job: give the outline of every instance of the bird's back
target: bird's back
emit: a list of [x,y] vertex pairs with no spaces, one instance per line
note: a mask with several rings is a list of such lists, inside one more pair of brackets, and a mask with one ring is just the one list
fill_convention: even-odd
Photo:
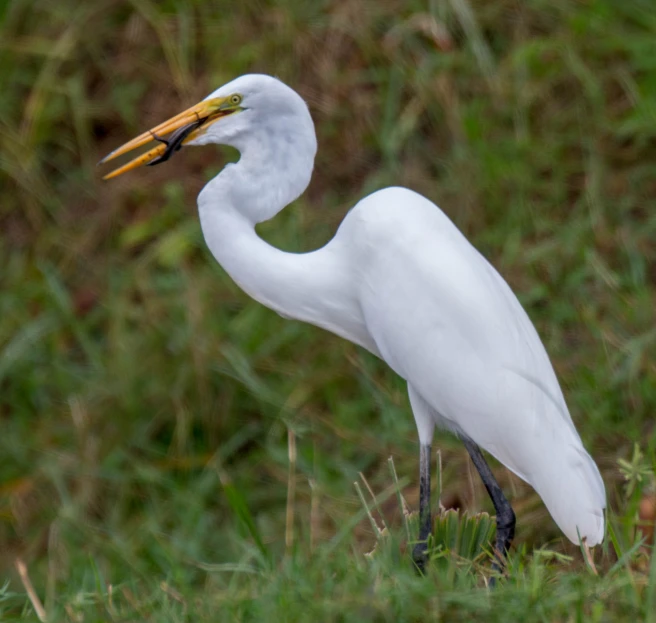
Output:
[[597,467],[583,447],[570,416],[549,358],[533,325],[506,282],[436,206],[422,196],[403,188],[389,188],[366,197],[348,214],[337,236],[348,250],[355,285],[366,327],[382,358],[417,390],[435,411],[437,423],[469,437],[537,489],[558,525],[571,540],[577,543],[579,533],[591,546],[603,540],[605,492]]

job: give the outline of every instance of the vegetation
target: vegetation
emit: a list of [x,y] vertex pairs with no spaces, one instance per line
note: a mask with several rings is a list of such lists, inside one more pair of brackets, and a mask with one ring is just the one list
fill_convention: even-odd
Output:
[[[0,4],[0,319],[0,620],[37,620],[40,599],[50,621],[426,621],[431,620],[656,621],[656,561],[638,529],[638,511],[649,506],[656,454],[656,244],[656,16],[652,0],[441,0],[242,0],[100,0],[96,2],[8,0]],[[387,458],[393,455],[400,488],[411,509],[417,504],[417,441],[403,385],[381,362],[330,334],[280,318],[243,295],[205,250],[195,211],[195,194],[235,153],[208,148],[184,150],[169,163],[103,184],[94,163],[130,137],[180,111],[238,74],[257,71],[278,75],[309,100],[321,145],[314,178],[305,196],[260,231],[265,238],[287,250],[308,250],[326,242],[354,201],[382,185],[404,184],[434,199],[511,283],[544,338],[583,440],[601,467],[609,495],[609,538],[596,554],[598,577],[586,568],[579,551],[566,542],[530,487],[494,465],[519,517],[508,577],[489,591],[490,557],[459,556],[468,543],[449,550],[449,530],[485,532],[485,515],[453,523],[453,513],[438,518],[442,535],[426,578],[417,577],[410,565],[404,521]],[[475,512],[493,511],[460,443],[440,434],[444,504]],[[365,500],[385,535],[376,535],[353,483],[361,471],[378,497],[379,514],[363,485]]]

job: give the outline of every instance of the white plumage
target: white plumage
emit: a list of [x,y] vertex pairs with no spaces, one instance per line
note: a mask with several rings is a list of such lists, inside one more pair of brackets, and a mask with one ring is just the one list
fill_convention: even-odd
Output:
[[396,187],[380,190],[361,200],[346,216],[333,239],[321,249],[307,254],[290,254],[274,248],[258,237],[253,226],[272,217],[303,192],[310,180],[316,148],[314,127],[305,102],[292,89],[268,76],[248,74],[216,90],[206,101],[218,102],[238,93],[240,108],[209,123],[188,136],[187,144],[221,143],[234,146],[242,153],[239,162],[227,167],[201,191],[198,202],[203,235],[215,258],[249,295],[284,316],[314,324],[362,346],[387,362],[406,382],[422,445],[429,446],[435,424],[474,441],[535,488],[563,533],[576,544],[583,537],[590,546],[603,541],[605,493],[598,467],[584,448],[573,423],[548,356],[528,316],[502,277],[475,249],[436,205],[411,190]]

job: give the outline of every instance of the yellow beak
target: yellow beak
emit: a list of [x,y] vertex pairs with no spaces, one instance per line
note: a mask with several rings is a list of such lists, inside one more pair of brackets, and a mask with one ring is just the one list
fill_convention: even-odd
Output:
[[[108,180],[144,165],[156,164],[169,158],[172,152],[178,149],[183,145],[204,132],[209,124],[224,116],[234,113],[238,108],[230,104],[230,97],[205,100],[140,135],[113,151],[100,161],[99,165],[110,161],[124,154],[140,147],[154,140],[160,141],[159,144],[103,177],[103,180]],[[173,137],[176,131],[181,132]]]

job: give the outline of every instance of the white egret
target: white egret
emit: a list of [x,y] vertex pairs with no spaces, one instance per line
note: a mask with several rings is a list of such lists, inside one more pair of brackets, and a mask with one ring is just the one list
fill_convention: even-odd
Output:
[[605,490],[598,468],[583,446],[570,415],[550,360],[532,323],[506,282],[433,202],[408,189],[395,187],[379,190],[361,200],[346,216],[333,239],[321,249],[301,254],[282,252],[257,237],[255,224],[270,219],[303,193],[311,178],[317,146],[314,126],[306,103],[293,89],[267,75],[244,75],[218,89],[200,103],[134,139],[107,156],[103,163],[155,139],[161,143],[105,177],[110,178],[145,164],[152,165],[167,159],[183,145],[221,144],[236,147],[242,155],[205,186],[197,199],[204,238],[217,261],[247,294],[283,316],[307,322],[337,334],[380,357],[406,382],[420,441],[420,534],[412,556],[423,569],[430,526],[430,450],[435,425],[445,428],[461,437],[490,495],[497,514],[496,548],[500,563],[514,537],[515,515],[480,451],[480,446],[536,489],[558,526],[574,544],[582,540],[590,547],[603,541]]

